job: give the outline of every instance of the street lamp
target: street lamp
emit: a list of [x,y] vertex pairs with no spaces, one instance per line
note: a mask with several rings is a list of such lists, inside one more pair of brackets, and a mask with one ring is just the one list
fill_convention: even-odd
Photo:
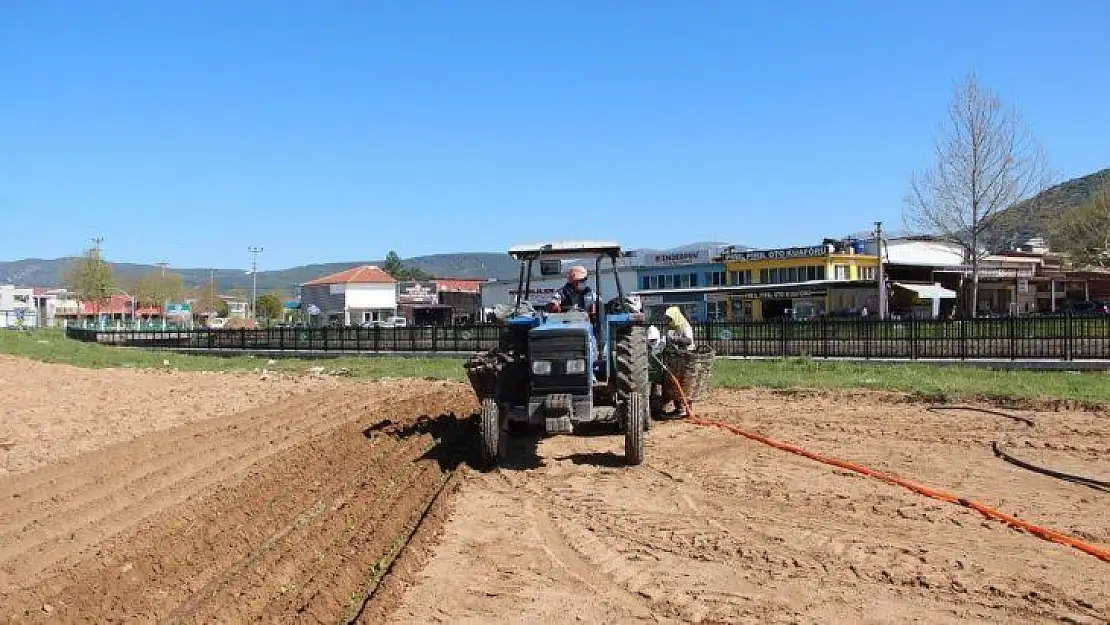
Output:
[[877,277],[878,287],[878,312],[880,321],[887,319],[887,310],[888,304],[886,290],[886,283],[884,273],[884,260],[882,230],[882,221],[875,221],[875,229],[876,247],[878,259]]

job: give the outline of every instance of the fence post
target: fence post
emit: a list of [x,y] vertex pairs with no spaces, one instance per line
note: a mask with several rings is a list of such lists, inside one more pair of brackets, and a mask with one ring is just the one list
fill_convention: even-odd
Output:
[[830,358],[828,338],[828,320],[825,316],[820,317],[821,333],[821,349],[822,357],[826,359]]
[[917,348],[916,344],[917,340],[916,325],[916,318],[910,315],[908,324],[909,332],[909,351],[911,360],[917,360]]
[[1072,338],[1074,335],[1074,329],[1072,326],[1072,317],[1070,313],[1065,313],[1064,318],[1064,359],[1068,361],[1072,360],[1073,354]]
[[1016,360],[1016,318],[1012,313],[1009,317],[1008,333],[1009,331],[1009,349],[1011,362],[1012,361]]
[[321,332],[323,347],[323,351],[328,351],[328,328],[329,327],[325,326],[321,328]]
[[787,334],[788,328],[786,316],[780,317],[780,358],[787,358]]
[[969,321],[965,319],[957,320],[959,332],[958,333],[958,340],[960,347],[960,357],[961,361],[966,360],[967,356],[967,348],[966,325]]

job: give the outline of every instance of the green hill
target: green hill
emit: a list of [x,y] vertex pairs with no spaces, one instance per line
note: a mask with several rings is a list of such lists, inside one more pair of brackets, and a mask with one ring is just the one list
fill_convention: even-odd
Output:
[[[516,275],[516,263],[505,253],[457,253],[422,256],[404,260],[404,266],[421,270],[435,277],[508,278]],[[41,286],[62,286],[64,272],[72,258],[54,259],[27,259],[0,263],[0,283]],[[257,278],[259,291],[280,290],[291,294],[297,284],[363,264],[383,264],[383,259],[304,265],[281,270],[259,271]],[[215,269],[215,275],[220,290],[249,289],[252,284],[252,276],[242,269]],[[158,266],[112,262],[113,271],[119,283],[126,283],[148,272],[159,270]],[[188,289],[208,282],[212,270],[208,268],[171,268],[182,276]]]
[[1063,248],[1065,242],[1052,240],[1052,223],[1091,199],[1100,188],[1110,184],[1110,167],[1088,175],[1069,180],[1049,188],[1032,198],[1017,204],[998,214],[997,220],[986,242],[987,246],[994,251],[1010,250],[1033,237],[1044,237],[1053,248]]

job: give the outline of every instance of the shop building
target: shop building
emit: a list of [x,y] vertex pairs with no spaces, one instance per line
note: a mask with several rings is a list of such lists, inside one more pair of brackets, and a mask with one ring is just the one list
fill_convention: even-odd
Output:
[[724,253],[721,258],[726,267],[728,288],[710,297],[727,300],[727,318],[734,321],[755,321],[788,318],[801,320],[826,316],[856,316],[866,311],[873,314],[878,311],[878,257],[865,253],[863,242],[854,240],[836,241],[828,239],[820,245],[764,250],[751,250]]
[[479,319],[481,306],[480,295],[480,287],[484,280],[452,278],[417,281],[404,281],[397,284],[397,298],[398,314],[405,317],[410,325],[424,326],[429,325],[450,325],[460,323],[474,323]]
[[702,287],[721,287],[727,284],[726,268],[719,258],[725,247],[718,246],[695,250],[671,252],[649,251],[639,251],[631,260],[636,269],[636,282],[626,287],[641,297],[645,314],[649,320],[662,320],[664,311],[671,306],[679,307],[686,318],[694,322],[721,321],[727,317],[727,302],[719,298],[711,298],[708,291],[696,290]]

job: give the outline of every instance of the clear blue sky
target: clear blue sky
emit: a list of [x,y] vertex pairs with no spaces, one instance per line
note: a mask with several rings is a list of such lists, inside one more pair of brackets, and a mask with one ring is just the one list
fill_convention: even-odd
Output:
[[931,131],[943,118],[954,81],[973,69],[1031,122],[1063,179],[1110,167],[1110,4],[1104,0],[1048,2],[601,1],[513,2],[508,0],[323,2],[193,0],[189,2],[9,0],[0,10],[0,259],[71,256],[100,234],[110,260],[246,268],[249,245],[262,245],[261,269],[277,269],[304,263],[381,258],[391,247],[405,256],[454,251],[501,251],[513,243],[564,237],[616,238],[629,247],[665,247],[701,239],[759,246],[805,244],[869,227],[878,218],[896,228],[909,173],[929,163]]

